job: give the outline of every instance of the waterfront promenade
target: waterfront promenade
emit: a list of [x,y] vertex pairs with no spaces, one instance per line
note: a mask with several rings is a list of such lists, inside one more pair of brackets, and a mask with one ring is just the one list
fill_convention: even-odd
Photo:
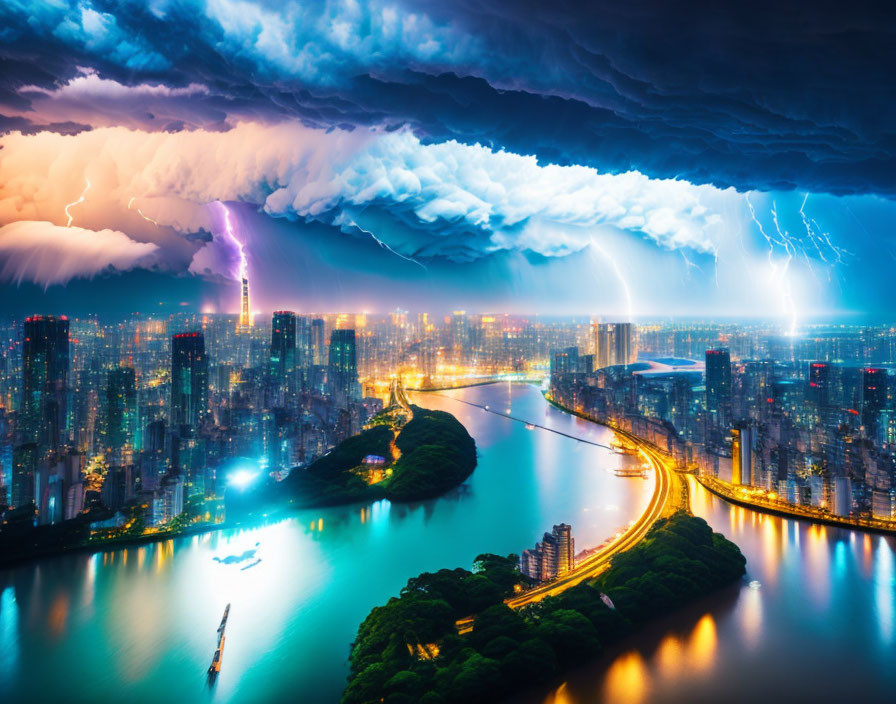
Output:
[[710,476],[695,475],[695,479],[710,492],[731,503],[758,511],[788,518],[795,518],[832,526],[856,530],[896,535],[896,521],[858,516],[838,516],[818,507],[798,505],[768,496],[764,490],[746,486],[737,486]]

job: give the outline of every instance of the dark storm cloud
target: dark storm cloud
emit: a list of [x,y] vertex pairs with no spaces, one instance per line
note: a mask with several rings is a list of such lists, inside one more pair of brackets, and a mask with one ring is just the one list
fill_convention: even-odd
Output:
[[436,141],[452,138],[480,142],[562,164],[583,164],[614,172],[636,169],[651,175],[747,189],[797,189],[818,192],[896,194],[896,99],[890,85],[896,64],[896,21],[885,3],[716,3],[515,1],[394,3],[372,0],[359,9],[348,4],[309,2],[283,9],[275,3],[194,2],[117,3],[97,1],[65,6],[11,2],[0,13],[1,29],[0,129],[16,129],[28,122],[67,122],[73,116],[53,114],[53,100],[39,102],[21,91],[30,85],[53,91],[80,75],[79,66],[126,86],[205,87],[207,92],[156,97],[121,101],[100,112],[104,122],[152,129],[221,128],[232,120],[298,118],[318,126],[410,124],[420,136]]

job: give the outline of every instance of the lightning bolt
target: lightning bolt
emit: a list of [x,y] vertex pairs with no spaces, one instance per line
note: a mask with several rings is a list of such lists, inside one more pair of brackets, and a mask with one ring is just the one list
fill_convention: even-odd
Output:
[[[776,207],[774,203],[771,211],[777,235],[768,233],[756,215],[754,207],[749,198],[749,194],[744,195],[752,218],[759,231],[765,239],[769,247],[767,255],[772,280],[776,280],[790,322],[787,334],[791,336],[795,335],[797,324],[797,312],[792,293],[792,289],[789,277],[789,268],[794,254],[792,241],[779,227]],[[775,260],[775,247],[776,243],[785,249],[785,257],[781,260]]]
[[631,292],[628,283],[623,274],[615,258],[591,236],[590,240],[592,246],[607,260],[614,272],[623,290],[626,301],[628,319],[632,321],[633,315],[633,305]]
[[71,227],[73,221],[73,217],[70,212],[70,208],[82,203],[86,200],[86,194],[91,186],[89,179],[85,177],[86,185],[79,198],[75,201],[65,206],[64,211],[68,219],[66,227]]
[[[140,208],[136,208],[136,212],[145,220],[157,226],[161,227],[158,222],[151,218],[145,215]],[[128,203],[127,208],[130,210],[133,204],[137,197],[131,197]]]
[[225,228],[225,234],[237,249],[239,256],[239,280],[248,279],[248,260],[245,251],[244,245],[235,235],[230,211],[226,205],[220,201],[215,201],[223,213]]
[[[809,195],[807,191],[801,205],[799,210],[800,216],[806,229],[808,235],[815,246],[821,259],[827,263],[839,264],[843,264],[843,255],[847,252],[839,247],[833,244],[829,234],[820,227],[817,221],[813,218],[808,217],[805,211],[805,208]],[[821,247],[822,243],[833,259],[829,260],[824,254]]]
[[384,249],[404,260],[415,264],[421,267],[424,271],[428,271],[425,265],[418,261],[410,257],[403,255],[392,248],[386,243],[380,239],[373,233],[363,228],[353,220],[349,220],[349,224],[357,229],[361,232],[368,235]]

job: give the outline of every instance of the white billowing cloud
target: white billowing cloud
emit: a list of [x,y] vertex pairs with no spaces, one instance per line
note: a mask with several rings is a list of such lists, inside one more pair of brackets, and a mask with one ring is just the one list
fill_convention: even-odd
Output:
[[[219,199],[263,204],[272,191],[281,187],[310,194],[333,178],[333,169],[357,153],[377,135],[366,131],[315,130],[296,123],[269,125],[245,123],[225,132],[196,131],[171,133],[135,131],[120,127],[99,129],[70,136],[45,131],[31,136],[13,133],[0,137],[0,219],[0,223],[23,219],[44,219],[65,223],[64,206],[77,198],[89,178],[92,184],[84,207],[102,203],[103,218],[116,222],[137,217],[133,211],[127,214],[127,204],[136,197],[136,203],[178,199],[202,213],[205,204]],[[147,213],[162,226],[197,220],[179,208],[176,218],[169,218],[164,207]]]
[[[0,171],[11,176],[0,184],[0,223],[21,219],[49,219],[63,222],[65,204],[76,199],[88,177],[93,185],[84,208],[101,199],[103,216],[114,221],[134,196],[148,207],[143,211],[160,225],[177,227],[204,221],[203,205],[216,200],[253,202],[272,215],[334,221],[344,209],[357,213],[373,206],[398,213],[431,240],[430,253],[465,247],[478,247],[480,256],[499,249],[526,249],[547,255],[561,255],[586,245],[593,227],[608,226],[637,231],[664,247],[714,251],[713,230],[720,220],[711,205],[725,193],[710,186],[696,186],[684,181],[651,179],[639,173],[602,174],[590,167],[541,165],[535,158],[452,141],[427,146],[409,132],[320,130],[293,123],[266,125],[244,123],[226,132],[149,133],[109,127],[69,136],[48,133],[26,136],[16,133],[0,138]],[[570,228],[530,228],[534,223],[559,224]],[[151,207],[178,200],[178,208]],[[472,238],[471,230],[488,236]]]
[[721,221],[705,204],[721,192],[713,187],[696,186],[684,181],[651,179],[639,173],[602,174],[591,167],[540,165],[536,158],[450,141],[426,146],[408,131],[379,137],[342,168],[329,182],[312,184],[293,182],[270,194],[264,206],[272,214],[296,213],[307,217],[340,207],[387,203],[412,211],[421,223],[447,226],[459,223],[465,231],[472,227],[493,233],[491,243],[495,249],[529,249],[548,256],[570,252],[568,234],[555,243],[548,234],[530,231],[525,226],[538,221],[582,228],[578,248],[584,247],[594,227],[605,225],[639,231],[666,248],[686,247],[706,252],[715,250],[710,230]]
[[96,231],[75,227],[63,227],[44,221],[18,221],[0,227],[0,279],[13,282],[31,281],[47,287],[51,285],[64,283],[74,278],[89,278],[101,272],[113,270],[122,271],[151,264],[152,256],[158,248],[156,244],[136,242],[122,232],[108,229]]
[[[108,232],[113,259],[97,256],[94,263],[73,255],[60,258],[57,270],[45,255],[55,237],[61,252],[69,253],[74,229],[49,228],[34,237],[35,254],[29,258],[24,247],[14,248],[7,237],[6,276],[46,283],[91,274],[108,266],[120,268],[146,252],[139,247],[157,246],[159,265],[204,276],[226,276],[229,250],[204,237],[182,237],[202,230],[221,234],[206,205],[217,200],[250,202],[273,216],[317,220],[337,226],[349,221],[400,256],[422,263],[432,256],[467,262],[505,249],[562,257],[586,248],[597,230],[609,227],[629,232],[662,248],[715,253],[725,233],[717,213],[730,194],[708,186],[696,186],[684,181],[651,179],[639,173],[603,174],[589,167],[540,165],[536,158],[453,141],[426,145],[409,131],[320,130],[293,122],[276,124],[242,123],[227,131],[144,132],[115,126],[72,135],[11,133],[0,138],[0,224],[27,221],[67,222],[65,207],[83,197],[70,211],[77,226]],[[123,231],[152,244],[128,246]],[[333,237],[343,237],[345,228],[335,227]],[[251,252],[252,231],[244,231]]]

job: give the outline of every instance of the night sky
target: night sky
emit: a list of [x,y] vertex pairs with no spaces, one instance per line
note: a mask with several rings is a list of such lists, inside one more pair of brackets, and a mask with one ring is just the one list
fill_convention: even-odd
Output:
[[582,2],[518,0],[275,2],[267,0],[4,2],[0,8],[0,291],[6,312],[128,312],[190,308],[236,312],[239,250],[227,235],[218,201],[225,203],[247,256],[256,310],[291,307],[300,311],[453,309],[632,316],[748,316],[774,319],[792,331],[817,318],[891,317],[896,259],[896,15],[883,3]]

